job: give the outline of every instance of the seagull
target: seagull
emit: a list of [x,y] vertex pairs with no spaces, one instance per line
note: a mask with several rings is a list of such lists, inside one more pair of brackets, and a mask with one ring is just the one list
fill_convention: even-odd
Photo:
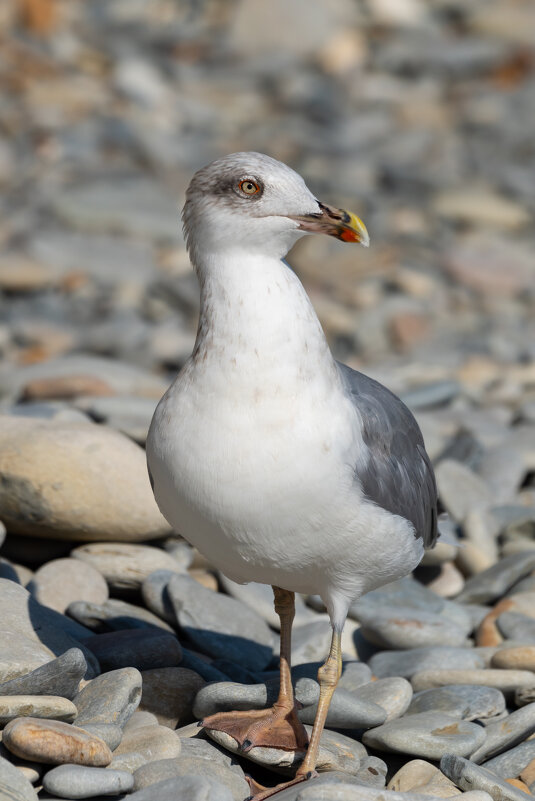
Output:
[[[156,409],[147,439],[148,468],[157,504],[168,522],[224,574],[238,583],[259,582],[273,585],[275,610],[280,618],[280,694],[272,709],[218,713],[203,720],[202,726],[230,734],[244,753],[257,745],[293,750],[302,758],[294,782],[314,775],[319,743],[329,705],[342,670],[341,635],[350,604],[364,593],[409,574],[437,539],[437,494],[433,471],[419,427],[409,409],[383,385],[335,360],[312,305],[300,281],[283,257],[303,234],[323,233],[350,243],[370,244],[365,225],[356,215],[318,201],[299,174],[281,162],[258,152],[239,152],[220,158],[196,172],[187,190],[183,218],[187,248],[200,285],[200,314],[194,350]],[[297,716],[290,671],[291,637],[295,593],[321,595],[332,624],[332,642],[326,662],[319,670],[320,697],[310,740]],[[273,787],[254,797],[267,798]]]

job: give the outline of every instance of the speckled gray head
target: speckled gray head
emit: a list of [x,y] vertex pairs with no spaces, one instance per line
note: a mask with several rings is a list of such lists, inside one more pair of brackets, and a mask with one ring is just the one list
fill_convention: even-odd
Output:
[[183,212],[184,231],[190,255],[194,263],[200,249],[207,253],[246,247],[249,252],[260,252],[272,255],[283,256],[303,233],[325,233],[349,242],[359,242],[366,246],[369,242],[367,231],[361,220],[349,212],[331,207],[318,201],[310,191],[299,174],[283,163],[263,154],[254,152],[241,152],[228,155],[200,169],[193,177],[186,193],[186,201]]

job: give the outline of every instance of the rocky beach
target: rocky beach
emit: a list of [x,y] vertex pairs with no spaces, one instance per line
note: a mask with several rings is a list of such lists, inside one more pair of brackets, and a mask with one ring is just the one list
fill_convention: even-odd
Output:
[[[246,775],[267,786],[291,777],[303,754],[258,747],[243,755],[229,736],[201,729],[197,722],[217,711],[272,705],[278,688],[278,633],[270,586],[232,583],[170,527],[154,503],[143,449],[155,405],[191,352],[197,326],[198,290],[181,235],[180,210],[188,181],[197,167],[238,149],[265,152],[292,165],[320,198],[359,213],[371,234],[371,249],[352,248],[325,237],[304,237],[288,257],[312,299],[336,357],[381,381],[404,400],[418,420],[435,467],[445,539],[426,555],[414,574],[354,601],[343,635],[344,667],[321,742],[317,777],[278,793],[279,801],[425,801],[464,794],[467,801],[520,801],[535,793],[535,50],[535,6],[528,0],[365,0],[178,2],[167,0],[37,0],[3,5],[0,20],[0,801],[100,799],[143,801],[245,801],[251,792]],[[292,671],[301,718],[310,730],[319,696],[317,669],[327,654],[332,630],[319,596],[297,598]]]

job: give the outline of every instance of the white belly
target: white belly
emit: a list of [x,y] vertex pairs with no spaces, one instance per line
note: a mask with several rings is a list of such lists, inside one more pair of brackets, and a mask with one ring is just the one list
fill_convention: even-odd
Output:
[[325,599],[335,591],[350,600],[368,589],[408,573],[421,559],[421,545],[415,541],[411,525],[364,500],[355,477],[356,453],[364,453],[352,406],[335,388],[326,394],[284,398],[214,398],[181,376],[158,407],[147,443],[147,455],[158,505],[170,524],[205,555],[211,563],[238,582],[259,581],[303,593],[319,593]]

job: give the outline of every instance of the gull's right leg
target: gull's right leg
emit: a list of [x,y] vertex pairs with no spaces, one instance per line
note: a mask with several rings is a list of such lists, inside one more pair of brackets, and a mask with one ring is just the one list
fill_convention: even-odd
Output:
[[291,632],[295,609],[294,593],[277,587],[273,587],[275,609],[281,621],[280,646],[280,687],[278,699],[270,709],[235,712],[220,712],[206,718],[201,722],[205,728],[224,732],[232,736],[239,744],[242,751],[246,752],[257,746],[277,748],[289,751],[303,751],[307,749],[308,738],[305,728],[297,716],[291,677]]

